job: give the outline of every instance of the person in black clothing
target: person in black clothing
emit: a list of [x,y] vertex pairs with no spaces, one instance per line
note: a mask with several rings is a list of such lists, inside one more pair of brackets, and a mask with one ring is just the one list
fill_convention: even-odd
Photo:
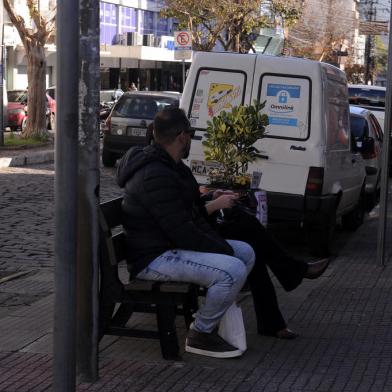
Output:
[[[117,181],[120,187],[124,188],[124,196],[122,204],[124,229],[127,249],[127,260],[132,277],[142,279],[164,281],[183,281],[197,284],[207,288],[205,303],[197,312],[186,340],[186,351],[198,354],[222,358],[228,358],[242,355],[242,351],[230,345],[217,334],[215,330],[222,316],[235,300],[254,264],[254,251],[247,243],[234,240],[226,240],[206,222],[209,207],[205,207],[203,199],[200,198],[199,187],[190,170],[181,160],[189,154],[193,131],[184,112],[177,108],[166,108],[157,114],[154,120],[154,130],[155,144],[145,147],[141,146],[130,149],[121,160],[117,174]],[[224,208],[232,206],[234,198],[227,197],[214,202]]]

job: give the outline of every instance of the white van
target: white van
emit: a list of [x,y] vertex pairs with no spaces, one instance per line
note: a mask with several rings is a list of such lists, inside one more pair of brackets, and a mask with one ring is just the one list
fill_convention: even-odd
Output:
[[346,77],[342,71],[332,65],[297,58],[227,53],[199,53],[195,55],[186,83],[180,106],[185,110],[196,133],[189,158],[187,162],[200,184],[208,184],[208,164],[204,160],[202,141],[207,121],[221,112],[241,104],[248,104],[256,100],[266,103],[264,110],[269,117],[266,137],[257,142],[256,146],[264,157],[251,165],[249,172],[262,172],[260,188],[267,190],[268,200],[269,220],[293,220],[303,222],[313,228],[318,227],[329,233],[337,218],[342,216],[344,225],[355,230],[363,221],[363,195],[365,176],[364,164],[360,154],[351,152],[349,108]]

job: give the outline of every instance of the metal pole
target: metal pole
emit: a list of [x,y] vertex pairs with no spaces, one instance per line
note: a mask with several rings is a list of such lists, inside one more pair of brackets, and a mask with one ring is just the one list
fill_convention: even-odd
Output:
[[54,381],[53,390],[57,392],[70,392],[75,391],[76,333],[76,286],[77,220],[78,123],[79,93],[78,85],[79,77],[78,59],[79,55],[79,0],[58,0],[57,5],[57,76],[56,87],[57,113],[55,169],[55,225],[56,229],[55,238],[55,295],[54,334],[53,354],[54,358]]
[[4,63],[4,12],[3,3],[1,0],[0,11],[0,22],[2,27],[1,34],[1,71],[0,92],[1,96],[0,100],[1,104],[0,113],[0,146],[4,146],[4,90],[4,74],[5,70]]
[[98,287],[99,265],[98,255],[99,245],[98,219],[99,197],[99,123],[97,114],[99,107],[100,69],[99,46],[99,0],[80,0],[80,56],[81,68],[80,91],[79,156],[78,189],[78,247],[77,280],[77,370],[80,380],[86,382],[95,382],[98,378]]
[[[390,148],[392,109],[392,37],[389,33],[388,61],[387,72],[387,84],[385,110],[384,130],[384,134],[382,156],[381,185],[380,201],[379,220],[378,232],[377,251],[377,260],[381,265],[385,265],[385,245],[386,241],[387,219],[388,189],[388,181],[390,153]],[[392,11],[390,17],[390,23],[392,23]]]
[[182,92],[184,91],[185,81],[185,61],[183,58],[182,63]]

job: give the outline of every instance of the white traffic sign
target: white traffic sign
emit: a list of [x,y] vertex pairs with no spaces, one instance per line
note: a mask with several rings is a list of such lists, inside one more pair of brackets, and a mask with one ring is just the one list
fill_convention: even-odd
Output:
[[175,60],[182,60],[191,59],[192,55],[192,33],[189,31],[177,31],[175,32],[174,33],[174,56]]

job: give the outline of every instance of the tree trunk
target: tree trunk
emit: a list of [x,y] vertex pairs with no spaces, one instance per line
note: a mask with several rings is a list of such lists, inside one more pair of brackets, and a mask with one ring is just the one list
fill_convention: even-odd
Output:
[[[22,133],[22,137],[36,137],[45,138],[49,135],[47,129],[47,122],[46,111],[47,107],[46,98],[46,60],[44,47],[37,44],[36,45],[32,44],[26,51],[28,68],[28,114],[27,127]],[[34,102],[34,105],[30,105],[29,102]]]

